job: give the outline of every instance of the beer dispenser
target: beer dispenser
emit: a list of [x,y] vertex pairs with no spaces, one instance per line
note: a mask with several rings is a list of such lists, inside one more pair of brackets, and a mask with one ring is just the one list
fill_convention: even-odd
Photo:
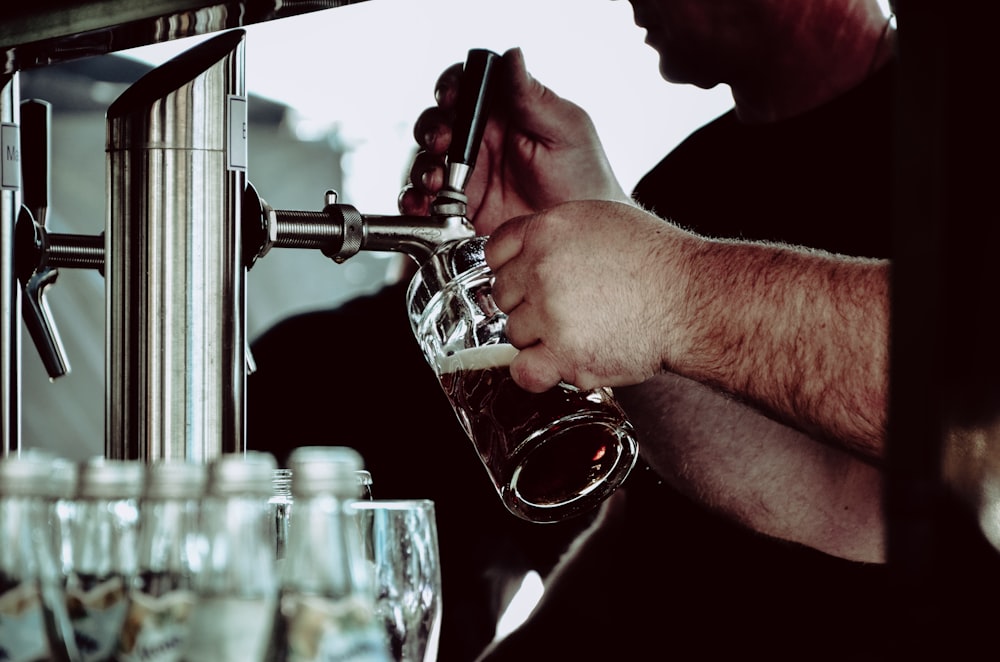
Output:
[[17,260],[27,280],[57,267],[100,268],[105,274],[107,307],[105,448],[107,458],[151,461],[178,458],[207,462],[221,454],[245,450],[245,395],[247,367],[253,362],[246,347],[246,271],[273,247],[315,248],[340,263],[362,250],[403,252],[422,263],[441,243],[475,235],[466,213],[465,184],[474,164],[485,123],[490,75],[499,55],[485,50],[471,50],[461,87],[447,185],[435,201],[431,215],[421,217],[364,215],[350,205],[338,203],[336,192],[327,191],[322,212],[273,210],[247,181],[246,100],[243,69],[245,31],[233,30],[213,37],[146,74],[110,105],[107,115],[107,224],[103,238],[50,233],[39,223],[24,223],[17,233]]
[[45,299],[45,289],[56,281],[59,270],[18,258],[18,246],[22,238],[29,243],[44,227],[48,205],[50,105],[34,98],[19,103],[16,74],[7,78],[0,100],[0,114],[3,118],[2,130],[3,174],[2,228],[0,235],[2,250],[2,304],[4,324],[2,335],[3,391],[2,434],[4,454],[17,453],[21,445],[21,321],[22,317],[50,378],[55,379],[67,374],[70,370],[58,330],[54,324]]
[[59,267],[94,268],[104,271],[106,298],[105,455],[112,459],[185,459],[207,462],[220,454],[245,448],[245,269],[242,264],[240,220],[247,158],[244,52],[245,30],[232,30],[213,37],[146,74],[112,103],[107,114],[107,215],[104,235],[97,237],[48,233],[43,225],[19,219],[16,234],[16,263],[25,283]]
[[248,185],[244,205],[244,251],[247,268],[274,247],[318,249],[339,264],[362,250],[403,252],[422,264],[441,244],[475,235],[467,216],[467,200],[464,191],[475,162],[485,126],[490,98],[492,72],[500,56],[485,49],[471,49],[468,54],[460,86],[450,148],[446,183],[432,205],[431,215],[422,217],[366,215],[349,205],[338,203],[336,192],[327,190],[321,212],[275,210],[260,197],[253,185]]
[[20,187],[19,100],[18,75],[14,74],[0,74],[0,311],[3,321],[0,330],[0,434],[1,454],[5,455],[20,450],[20,296],[14,276],[14,228],[21,204]]
[[240,205],[245,184],[247,155],[244,74],[244,30],[222,33],[148,73],[111,104],[107,116],[107,193],[108,207],[105,271],[107,300],[106,449],[107,457],[146,460],[181,458],[209,461],[222,452],[233,452],[244,448],[243,402],[245,385],[245,272],[241,262]]

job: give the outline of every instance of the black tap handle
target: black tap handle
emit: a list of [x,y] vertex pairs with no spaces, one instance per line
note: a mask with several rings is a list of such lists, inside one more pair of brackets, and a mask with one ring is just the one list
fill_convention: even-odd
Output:
[[36,223],[44,227],[49,203],[51,180],[49,162],[50,164],[51,103],[42,100],[30,99],[22,102],[20,107],[21,127],[21,138],[22,198],[24,206],[30,210]]
[[489,112],[491,98],[493,70],[500,59],[500,54],[484,49],[471,49],[468,54],[460,84],[456,105],[456,115],[452,133],[452,139],[448,155],[449,163],[471,166],[475,164]]

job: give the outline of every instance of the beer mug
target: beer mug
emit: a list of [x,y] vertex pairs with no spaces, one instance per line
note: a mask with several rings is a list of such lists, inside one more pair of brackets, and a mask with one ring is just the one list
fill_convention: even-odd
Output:
[[427,360],[433,369],[459,420],[474,445],[505,506],[516,516],[535,522],[555,522],[596,507],[619,486],[636,463],[638,448],[633,428],[608,387],[585,391],[563,384],[538,395],[522,389],[512,380],[508,366],[518,350],[505,337],[506,315],[496,307],[492,297],[493,275],[484,259],[485,236],[444,243],[421,267],[409,285],[407,300],[412,328]]

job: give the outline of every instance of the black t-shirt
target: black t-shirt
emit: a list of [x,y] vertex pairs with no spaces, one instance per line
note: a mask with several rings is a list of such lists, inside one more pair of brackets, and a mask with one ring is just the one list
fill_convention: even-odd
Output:
[[[732,110],[694,133],[638,182],[634,195],[638,201],[661,216],[705,236],[790,243],[847,255],[888,258],[892,251],[891,190],[895,66],[889,65],[858,87],[825,106],[781,122],[759,125],[741,123]],[[758,654],[768,659],[872,659],[884,652],[887,578],[885,567],[844,561],[802,546],[766,538],[709,513],[640,473],[626,489],[629,493],[626,531],[633,547],[649,554],[655,536],[642,523],[654,518],[662,524],[663,555],[649,556],[649,565],[668,559],[679,571],[646,587],[672,597],[669,620],[675,622],[664,642],[682,658],[695,654],[707,659]],[[644,627],[653,627],[658,618],[651,615]],[[690,633],[715,633],[709,638]]]
[[828,105],[779,123],[752,125],[741,123],[732,110],[694,133],[651,170],[637,185],[633,197],[662,217],[705,236],[783,242],[854,256],[888,258],[891,254],[891,214],[893,67],[889,65],[862,85]]

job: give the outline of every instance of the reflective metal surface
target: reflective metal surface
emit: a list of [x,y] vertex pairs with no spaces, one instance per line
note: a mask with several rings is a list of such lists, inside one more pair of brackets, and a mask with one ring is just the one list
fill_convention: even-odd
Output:
[[14,274],[13,234],[15,222],[21,208],[19,138],[19,97],[18,78],[16,74],[0,74],[0,315],[3,321],[0,325],[0,444],[0,453],[5,454],[20,448],[20,319],[19,291]]
[[43,2],[5,2],[0,29],[0,72],[7,73],[48,64],[228,29],[300,14],[355,4],[363,0],[145,0],[47,0]]
[[135,83],[110,106],[107,117],[108,219],[106,236],[107,354],[106,403],[106,455],[110,458],[147,460],[179,458],[208,462],[221,453],[244,449],[245,356],[245,273],[241,253],[240,206],[246,181],[246,103],[244,73],[244,31],[236,30],[220,34],[159,67]]

